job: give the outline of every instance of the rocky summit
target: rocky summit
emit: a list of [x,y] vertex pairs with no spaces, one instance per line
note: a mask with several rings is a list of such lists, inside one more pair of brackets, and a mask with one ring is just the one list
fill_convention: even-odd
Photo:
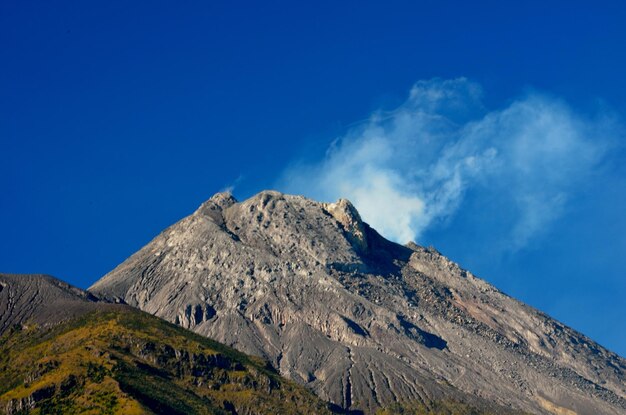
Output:
[[348,411],[375,412],[378,408],[397,403],[428,403],[443,399],[460,401],[498,413],[517,411],[538,414],[626,414],[626,360],[540,311],[511,298],[435,251],[412,244],[404,246],[387,241],[361,219],[355,208],[346,199],[329,204],[267,190],[239,203],[230,194],[218,193],[185,218],[163,232],[90,288],[95,295],[126,303],[235,348],[267,359],[285,376],[311,389],[320,397]]

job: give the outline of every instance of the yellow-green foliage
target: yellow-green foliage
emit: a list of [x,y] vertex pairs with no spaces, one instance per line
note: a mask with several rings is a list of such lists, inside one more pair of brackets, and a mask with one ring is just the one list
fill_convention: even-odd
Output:
[[12,329],[0,338],[0,412],[9,408],[17,409],[35,400],[35,407],[30,413],[54,413],[133,414],[157,412],[188,414],[211,414],[230,413],[233,408],[238,412],[299,414],[328,413],[325,404],[303,388],[281,378],[259,359],[249,357],[218,343],[199,336],[144,313],[121,307],[112,311],[99,311],[53,328]]

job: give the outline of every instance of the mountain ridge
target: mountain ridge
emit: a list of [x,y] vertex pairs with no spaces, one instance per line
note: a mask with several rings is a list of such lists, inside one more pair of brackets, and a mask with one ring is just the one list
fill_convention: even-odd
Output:
[[41,325],[54,324],[76,317],[93,310],[110,307],[110,305],[101,302],[91,293],[72,286],[51,276],[43,274],[6,274],[0,273],[0,335],[12,327],[30,323]]
[[350,202],[323,203],[266,190],[240,203],[226,193],[218,193],[200,206],[193,214],[172,225],[91,287],[93,293],[130,304],[243,351],[268,358],[285,376],[311,388],[317,395],[346,409],[357,409],[372,412],[388,403],[407,400],[429,402],[444,396],[472,397],[532,413],[557,413],[570,410],[576,413],[621,413],[626,409],[625,360],[552,318],[506,295],[432,249],[410,244],[402,246],[386,240],[362,220]]

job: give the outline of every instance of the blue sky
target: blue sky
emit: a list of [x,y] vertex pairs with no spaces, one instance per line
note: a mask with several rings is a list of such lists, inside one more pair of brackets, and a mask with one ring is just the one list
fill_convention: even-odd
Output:
[[188,214],[216,191],[231,187],[240,200],[268,187],[330,200],[349,196],[368,220],[389,237],[404,242],[408,237],[437,249],[506,292],[546,312],[626,356],[626,171],[624,151],[626,106],[626,7],[617,2],[444,2],[220,2],[46,2],[6,0],[0,3],[0,168],[0,271],[49,273],[86,288],[170,224]]

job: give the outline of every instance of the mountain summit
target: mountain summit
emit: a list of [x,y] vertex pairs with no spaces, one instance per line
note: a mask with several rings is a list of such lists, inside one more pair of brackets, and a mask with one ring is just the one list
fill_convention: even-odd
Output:
[[240,203],[227,193],[216,194],[191,215],[173,225],[89,288],[94,294],[131,305],[243,351],[269,359],[281,374],[311,388],[318,396],[349,410],[360,410],[369,413],[392,403],[426,403],[444,399],[458,400],[498,412],[504,408],[542,414],[623,414],[626,410],[626,361],[583,335],[544,314],[508,296],[463,269],[433,249],[410,244],[403,246],[386,240],[362,220],[353,205],[345,199],[329,204],[266,190]]

